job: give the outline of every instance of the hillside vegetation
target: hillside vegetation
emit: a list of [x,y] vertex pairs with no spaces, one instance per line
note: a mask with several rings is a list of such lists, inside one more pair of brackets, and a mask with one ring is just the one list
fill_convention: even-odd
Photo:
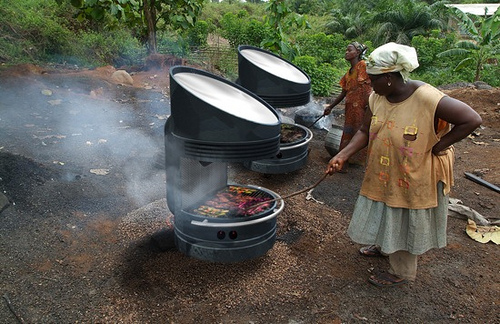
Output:
[[[146,57],[153,52],[182,58],[186,61],[233,80],[237,72],[236,47],[242,44],[257,46],[273,52],[292,62],[304,70],[311,78],[314,95],[329,96],[348,66],[344,58],[345,47],[354,40],[367,44],[369,51],[389,40],[413,46],[418,50],[420,66],[412,76],[438,86],[452,83],[482,81],[496,87],[500,85],[498,61],[500,57],[499,13],[487,17],[469,16],[447,8],[444,1],[385,0],[379,1],[373,0],[361,1],[279,0],[243,2],[234,1],[204,2],[202,11],[190,20],[191,25],[181,26],[158,17],[155,26],[156,47],[152,49],[144,20],[144,11],[127,7],[132,1],[122,0],[122,8],[110,1],[71,1],[83,5],[79,8],[73,6],[69,0],[0,0],[0,63],[5,66],[26,63],[81,68],[93,68],[106,65],[128,69],[143,68]],[[89,10],[104,3],[112,5],[99,7],[100,16],[90,15]],[[161,4],[162,17],[168,12],[167,1],[155,1]],[[130,20],[130,14],[143,19]]]

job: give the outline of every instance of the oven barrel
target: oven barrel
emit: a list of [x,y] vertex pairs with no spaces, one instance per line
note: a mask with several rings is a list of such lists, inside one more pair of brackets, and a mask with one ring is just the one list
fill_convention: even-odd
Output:
[[[213,217],[198,215],[188,210],[183,210],[175,216],[174,228],[176,245],[180,251],[189,256],[203,260],[222,263],[238,262],[259,257],[263,255],[274,245],[276,237],[276,219],[285,205],[280,202],[266,211],[254,216],[238,217]],[[275,199],[280,197],[275,193],[265,188],[245,185],[249,188],[255,188],[264,191]]]
[[178,66],[170,69],[171,99],[171,114],[165,125],[166,194],[168,207],[174,216],[174,238],[178,250],[190,257],[208,261],[225,263],[242,261],[262,256],[273,246],[276,238],[276,219],[285,206],[277,194],[267,189],[248,185],[230,185],[228,180],[227,163],[249,161],[275,156],[280,150],[281,124],[278,114],[272,106],[248,90],[236,84],[201,70]]

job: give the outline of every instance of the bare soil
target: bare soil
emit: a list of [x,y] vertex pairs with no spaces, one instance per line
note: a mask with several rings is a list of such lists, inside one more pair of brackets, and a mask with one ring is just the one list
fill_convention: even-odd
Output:
[[[309,201],[304,193],[286,199],[284,211],[278,216],[278,232],[276,244],[263,257],[235,264],[217,264],[190,258],[164,244],[163,230],[170,228],[172,217],[165,203],[165,186],[163,128],[169,109],[167,69],[133,73],[133,85],[123,86],[110,81],[111,67],[88,71],[47,70],[29,65],[1,70],[0,78],[0,191],[11,203],[0,205],[0,307],[0,323],[362,323],[500,323],[500,254],[498,246],[491,242],[484,244],[472,240],[465,232],[466,220],[449,216],[447,248],[430,251],[420,257],[418,277],[414,283],[390,289],[377,288],[366,282],[370,272],[387,268],[386,258],[366,258],[357,253],[360,246],[349,239],[346,231],[363,175],[363,168],[351,167],[348,172],[330,176],[315,188]],[[448,94],[469,104],[481,114],[485,124],[475,134],[456,145],[455,184],[451,195],[492,221],[500,215],[499,193],[464,178],[464,172],[476,173],[491,184],[500,185],[500,89],[478,90],[472,86],[445,90]],[[229,175],[237,183],[257,185],[273,190],[284,196],[310,186],[320,179],[330,157],[324,146],[326,130],[314,129],[307,166],[289,174],[267,175],[250,171],[239,164],[230,164]]]

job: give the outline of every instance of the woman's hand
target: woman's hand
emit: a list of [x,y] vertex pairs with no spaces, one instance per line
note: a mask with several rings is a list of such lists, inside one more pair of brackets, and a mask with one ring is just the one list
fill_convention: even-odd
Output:
[[333,108],[333,106],[331,105],[327,105],[329,106],[326,106],[324,110],[323,115],[326,116],[330,114]]
[[436,156],[442,156],[447,155],[447,151],[451,149],[451,147],[450,146],[443,148],[445,149],[440,149],[438,143],[432,148],[432,154]]
[[337,155],[330,160],[327,166],[325,173],[332,175],[333,173],[341,171],[346,160],[345,160]]

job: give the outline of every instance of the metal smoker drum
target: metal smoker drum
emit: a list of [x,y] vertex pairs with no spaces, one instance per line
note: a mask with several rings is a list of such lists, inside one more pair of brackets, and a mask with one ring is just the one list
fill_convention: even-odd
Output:
[[[171,106],[172,112],[165,126],[165,138],[167,181],[167,203],[170,210],[174,215],[174,227],[176,247],[182,252],[191,257],[214,262],[236,262],[258,257],[266,253],[274,244],[276,236],[276,218],[285,205],[273,201],[280,196],[270,190],[255,186],[229,183],[227,173],[227,163],[232,162],[240,162],[271,157],[279,151],[280,123],[277,112],[268,104],[259,97],[238,85],[204,71],[187,67],[177,66],[170,69]],[[251,205],[260,202],[265,203],[257,210],[252,210]],[[264,202],[268,200],[274,200],[269,203]]]
[[[311,80],[305,72],[290,62],[268,51],[248,45],[239,45],[238,50],[238,78],[237,82],[247,89],[256,94],[275,108],[286,108],[298,106],[309,103],[311,98]],[[307,158],[309,153],[308,144],[313,138],[313,134],[309,129],[298,124],[282,124],[283,129],[293,129],[304,135],[293,142],[282,142],[280,146],[280,152],[271,158],[248,161],[243,163],[247,168],[260,173],[275,174],[288,173],[299,169],[307,163]]]

